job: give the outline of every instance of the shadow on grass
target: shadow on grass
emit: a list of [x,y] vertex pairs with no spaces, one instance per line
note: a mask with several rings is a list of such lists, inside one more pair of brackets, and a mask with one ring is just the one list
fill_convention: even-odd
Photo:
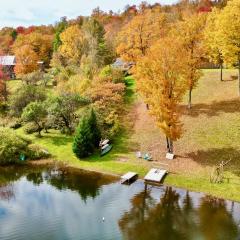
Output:
[[222,161],[227,162],[227,161],[231,160],[225,168],[226,169],[239,176],[240,174],[240,150],[237,150],[233,148],[222,148],[220,149],[216,148],[217,149],[212,148],[213,149],[205,150],[200,150],[196,152],[192,152],[187,154],[187,156],[203,166],[215,166],[219,165]]
[[93,162],[110,161],[115,160],[122,157],[120,156],[123,155],[128,154],[133,151],[134,151],[134,147],[132,147],[130,142],[129,141],[129,137],[130,131],[125,130],[127,129],[122,129],[120,133],[114,138],[111,144],[113,145],[113,147],[111,151],[107,154],[101,157],[100,156],[100,150],[96,150],[94,154],[88,158],[87,157],[86,161]]
[[199,104],[194,104],[191,110],[187,110],[186,107],[187,106],[181,106],[182,109],[185,114],[190,116],[193,117],[197,117],[201,115],[206,115],[210,117],[217,116],[222,112],[227,113],[240,113],[240,100],[238,99],[232,99],[234,100],[222,101],[215,101],[211,103],[213,104],[203,104],[205,103]]
[[54,145],[59,146],[66,145],[68,143],[73,142],[73,136],[68,136],[62,135],[58,136],[44,135],[45,136],[41,138],[44,139],[45,139]]

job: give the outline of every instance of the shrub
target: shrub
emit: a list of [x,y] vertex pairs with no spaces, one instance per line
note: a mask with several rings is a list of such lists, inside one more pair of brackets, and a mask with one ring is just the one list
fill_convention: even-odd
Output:
[[15,131],[9,128],[6,128],[0,127],[0,140],[1,138],[0,145],[0,165],[4,165],[8,164],[17,163],[21,162],[20,157],[21,155],[25,155],[25,159],[35,160],[40,159],[47,158],[51,155],[46,150],[39,146],[34,144],[33,143],[32,145],[30,140],[17,135]]
[[19,162],[19,158],[21,154],[22,154],[26,155],[30,141],[19,136],[12,130],[13,129],[0,127],[0,140],[1,138],[0,145],[0,164],[6,164]]
[[24,133],[28,134],[32,134],[37,132],[38,130],[38,129],[34,123],[29,123],[25,125],[23,129]]
[[124,83],[124,78],[125,76],[123,71],[119,69],[112,67],[109,65],[106,66],[101,70],[100,75],[101,78],[108,78],[114,83]]
[[52,155],[48,152],[48,151],[44,149],[40,146],[35,144],[32,144],[28,146],[28,148],[27,157],[32,160],[36,160],[48,158]]

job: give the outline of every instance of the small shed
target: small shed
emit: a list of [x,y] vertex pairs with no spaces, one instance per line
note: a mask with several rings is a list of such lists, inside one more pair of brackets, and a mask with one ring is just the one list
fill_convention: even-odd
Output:
[[130,70],[134,64],[133,62],[126,62],[121,59],[122,58],[117,58],[116,60],[112,65],[112,67],[120,69],[123,71],[127,71],[126,72]]
[[7,55],[5,56],[0,56],[0,66],[4,67],[3,68],[3,70],[7,75],[7,76],[11,78],[11,79],[15,78],[14,68],[16,64],[16,57],[12,55]]

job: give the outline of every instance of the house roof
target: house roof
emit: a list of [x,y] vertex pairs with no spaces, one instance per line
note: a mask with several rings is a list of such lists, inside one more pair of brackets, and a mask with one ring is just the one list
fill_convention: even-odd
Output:
[[12,66],[16,64],[16,60],[15,56],[10,56],[10,55],[8,56],[0,56],[0,65],[5,66]]
[[125,69],[129,69],[130,67],[134,65],[134,63],[132,62],[126,62],[121,59],[122,58],[117,58],[116,60],[112,65],[112,67]]

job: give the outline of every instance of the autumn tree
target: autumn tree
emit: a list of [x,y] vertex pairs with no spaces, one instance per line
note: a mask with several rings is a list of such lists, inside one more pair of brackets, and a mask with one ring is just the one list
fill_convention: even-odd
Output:
[[118,39],[119,43],[117,47],[117,52],[124,60],[128,61],[132,61],[136,62],[140,58],[146,55],[148,50],[154,42],[164,35],[167,20],[166,15],[158,10],[148,10],[143,13],[136,16],[128,23],[121,28],[123,29],[119,32]]
[[232,66],[236,64],[238,65],[238,69],[239,91],[239,96],[240,94],[240,13],[240,4],[239,0],[230,0],[232,1],[228,1],[227,5],[221,12],[219,16],[219,36],[221,40],[222,50],[223,55],[225,62]]
[[38,68],[38,63],[37,65],[38,57],[37,55],[30,45],[24,45],[16,50],[15,53],[17,63],[15,67],[15,73],[18,75],[30,73],[36,71]]
[[203,31],[205,26],[206,16],[205,14],[196,14],[189,17],[177,24],[175,29],[172,32],[173,37],[178,35],[183,44],[183,46],[186,50],[186,55],[188,64],[187,79],[188,88],[189,92],[188,105],[189,110],[191,108],[192,100],[192,93],[193,89],[197,86],[198,81],[201,76],[201,65],[202,59],[204,55],[203,48]]
[[49,34],[42,34],[38,32],[30,32],[32,33],[26,35],[22,34],[18,35],[18,36],[15,42],[12,47],[12,51],[16,54],[20,48],[26,45],[30,47],[34,52],[37,57],[37,61],[43,61],[44,65],[48,66],[49,65],[52,53],[52,44],[53,36]]
[[206,48],[207,55],[210,60],[211,61],[219,66],[221,71],[220,72],[220,79],[222,82],[223,78],[223,65],[224,61],[222,51],[221,39],[219,35],[219,20],[218,22],[219,14],[219,10],[215,7],[212,12],[208,15],[206,26],[204,33],[204,44]]
[[186,82],[186,72],[188,71],[186,52],[178,39],[169,37],[159,41],[151,48],[146,56],[142,58],[142,60],[138,62],[134,70],[138,88],[144,99],[145,103],[149,105],[150,113],[155,117],[157,125],[163,132],[166,135],[167,147],[168,152],[173,153],[173,142],[180,138],[182,134],[182,124],[180,121],[180,115],[179,104],[187,89]]
[[60,34],[60,37],[62,44],[59,48],[59,53],[64,57],[70,61],[68,62],[70,62],[74,64],[79,64],[82,56],[83,55],[84,39],[84,35],[78,25],[74,25],[69,27],[66,30]]

